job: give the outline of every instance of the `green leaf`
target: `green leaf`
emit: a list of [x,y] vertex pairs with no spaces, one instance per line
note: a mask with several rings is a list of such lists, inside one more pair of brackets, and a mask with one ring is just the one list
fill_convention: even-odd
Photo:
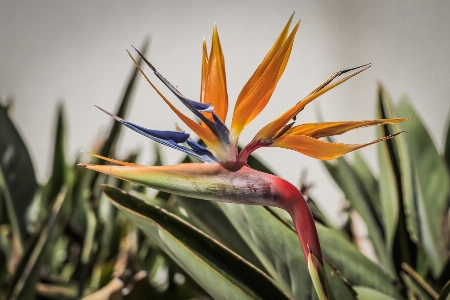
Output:
[[333,264],[349,282],[353,286],[364,286],[384,293],[397,299],[401,297],[400,296],[389,277],[378,265],[371,261],[365,256],[338,230],[328,228],[316,223],[323,252],[326,258],[332,262]]
[[18,131],[14,125],[8,114],[7,109],[0,104],[0,192],[4,195],[1,197],[5,200],[9,222],[12,227],[13,234],[16,239],[21,253],[23,246],[22,242],[26,234],[26,221],[24,213],[32,201],[35,193],[38,187],[32,162],[27,148]]
[[[381,218],[384,230],[386,252],[389,256],[393,251],[393,246],[396,233],[400,228],[399,220],[400,198],[402,194],[401,188],[401,177],[398,163],[398,152],[395,141],[390,140],[376,144],[378,147],[378,160],[380,172],[379,187],[379,192],[381,208]],[[381,85],[379,85],[378,94],[377,118],[394,118],[395,116],[391,102],[389,98]],[[380,138],[395,133],[390,131],[390,126],[386,125],[377,127],[378,137]]]
[[354,286],[353,288],[355,289],[358,294],[358,299],[361,300],[391,300],[400,299],[398,298],[394,298],[379,291],[363,286]]
[[449,120],[446,136],[445,143],[444,156],[446,160],[447,164],[447,168],[450,169],[450,117]]
[[[158,143],[154,143],[154,147],[155,159],[152,165],[156,166],[160,166],[164,165],[164,163],[163,156],[161,152],[161,148],[159,144]],[[157,195],[155,196],[159,199],[168,200],[172,194],[161,191],[158,191]],[[182,162],[188,162],[189,158],[189,156],[187,155],[183,158]],[[144,190],[146,189],[143,186]]]
[[363,157],[359,153],[358,151],[355,151],[353,164],[351,166],[355,174],[359,180],[362,186],[366,192],[367,197],[370,201],[371,206],[373,210],[373,212],[376,216],[378,220],[381,220],[382,216],[381,206],[379,198],[379,189],[377,180],[374,176]]
[[310,299],[315,293],[297,235],[292,231],[281,225],[279,220],[273,217],[271,213],[262,207],[240,205],[224,203],[219,203],[224,212],[242,237],[256,255],[270,275],[273,278],[280,283],[285,291],[289,292],[291,297],[298,299]]
[[411,299],[415,299],[432,300],[437,298],[435,298],[431,297],[423,288],[414,281],[412,277],[407,274],[403,273],[401,274],[402,278],[407,288],[408,298]]
[[64,184],[67,175],[65,171],[65,134],[66,136],[64,109],[62,103],[58,106],[56,127],[54,145],[53,155],[52,174],[50,179],[47,185],[46,189],[48,189],[48,197],[47,201],[52,202],[57,195],[61,188]]
[[417,206],[420,231],[420,239],[426,254],[430,257],[432,273],[436,278],[441,273],[448,259],[448,253],[446,249],[444,238],[445,234],[444,229],[444,222],[450,203],[450,175],[442,158],[438,153],[431,138],[417,114],[407,99],[405,98],[400,101],[398,109],[401,116],[410,117],[410,120],[402,124],[405,131],[407,131],[406,138],[408,142],[408,149],[415,166],[415,174],[417,181],[415,185],[417,196]]
[[385,245],[387,253],[392,253],[394,241],[394,237],[397,229],[399,209],[398,185],[397,184],[392,160],[393,158],[389,153],[388,144],[383,142],[378,144],[378,159],[380,171],[380,179],[379,183],[380,195],[382,214],[382,218],[385,235]]
[[48,246],[51,242],[52,236],[60,227],[56,225],[58,221],[63,203],[66,197],[66,189],[63,189],[59,194],[56,199],[46,222],[36,235],[32,240],[22,258],[17,268],[11,283],[10,289],[8,293],[8,299],[34,299],[33,295],[35,294],[35,286],[39,279],[42,265],[46,256],[49,252]]
[[[305,197],[306,200],[315,221],[326,226],[326,227],[333,228],[337,228],[336,226],[328,217],[322,210],[316,202],[312,197],[308,195],[309,196]],[[269,209],[273,209],[282,210],[274,207]]]
[[189,218],[193,219],[200,229],[235,252],[260,269],[264,271],[264,268],[253,252],[241,237],[229,220],[218,203],[212,201],[208,201],[172,195],[181,206],[184,209],[188,212]]
[[450,279],[444,286],[441,291],[439,295],[438,300],[444,300],[448,299],[448,298],[450,294]]
[[[355,285],[366,286],[376,290],[382,291],[387,294],[393,297],[401,297],[386,273],[375,263],[370,260],[359,251],[351,241],[347,238],[342,230],[328,227],[316,222],[316,225],[320,240],[322,251],[325,256],[326,261],[329,261],[345,278],[351,285]],[[284,219],[284,225],[294,230],[294,228],[289,215],[279,213],[279,208],[276,211],[280,220]],[[351,263],[349,263],[349,256],[351,259]]]
[[[405,132],[399,136],[379,144],[380,186],[380,195],[383,206],[383,218],[385,231],[386,247],[387,253],[392,254],[397,270],[400,270],[400,262],[414,263],[416,259],[416,246],[413,242],[418,243],[418,224],[414,186],[414,178],[413,173],[414,167],[408,149]],[[396,118],[397,114],[390,98],[380,84],[378,92],[378,98],[377,113],[379,118]],[[400,124],[393,124],[380,127],[378,131],[379,137],[401,132]]]
[[367,226],[368,232],[376,254],[381,265],[393,280],[397,276],[390,257],[385,251],[385,247],[382,228],[380,222],[377,218],[370,200],[366,195],[367,195],[362,185],[359,184],[360,181],[344,158],[337,158],[334,163],[324,162],[325,165],[328,171],[337,184],[345,194],[346,198],[363,219]]
[[[220,205],[239,233],[256,255],[272,277],[281,284],[282,288],[292,297],[296,299],[310,299],[317,296],[314,287],[313,287],[297,234],[270,211],[260,206],[240,205],[225,203],[220,203]],[[333,292],[336,299],[353,299],[353,293],[349,287],[345,285],[339,276],[337,271],[325,261],[326,273]]]
[[407,286],[410,286],[411,290],[415,291],[419,291],[419,294],[423,297],[421,298],[437,299],[438,295],[436,291],[428,284],[426,280],[422,277],[411,267],[406,263],[402,263],[401,266],[404,272],[402,272],[403,277]]
[[110,186],[105,186],[104,191],[118,208],[136,225],[140,228],[160,246],[162,250],[176,262],[209,293],[215,298],[246,299],[262,298],[267,299],[284,299],[288,298],[269,277],[246,261],[229,250],[219,243],[181,219],[156,206],[143,201]]
[[61,103],[58,107],[57,112],[55,132],[53,134],[54,138],[52,170],[50,177],[46,185],[42,188],[40,197],[36,197],[27,212],[27,218],[30,228],[34,228],[46,217],[47,213],[55,198],[65,183],[66,183],[69,172],[66,168],[65,153],[65,140],[66,130],[64,110],[63,106]]

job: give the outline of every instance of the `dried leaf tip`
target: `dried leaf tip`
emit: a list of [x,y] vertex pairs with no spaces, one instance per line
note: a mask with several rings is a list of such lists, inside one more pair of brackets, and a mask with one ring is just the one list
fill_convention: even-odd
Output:
[[93,105],[105,113],[112,117],[116,120],[120,122],[124,121],[123,120],[123,119],[111,113],[96,105]]
[[372,64],[370,63],[356,67],[339,71],[334,73],[308,95],[308,96],[313,94],[319,91],[325,87],[335,79],[343,74],[348,73],[348,72],[362,68],[364,68],[365,69],[358,71],[361,72],[368,68],[372,66]]
[[[145,58],[143,54],[132,45],[131,45],[135,50],[138,54],[146,63],[152,70],[152,71],[156,72],[156,68]],[[127,51],[128,53],[128,50]]]

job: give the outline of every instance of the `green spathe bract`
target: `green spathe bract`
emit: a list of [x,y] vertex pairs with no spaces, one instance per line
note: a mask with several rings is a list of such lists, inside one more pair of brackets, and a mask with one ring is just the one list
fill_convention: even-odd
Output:
[[321,260],[321,251],[311,213],[301,193],[290,183],[278,177],[255,170],[242,163],[187,163],[168,166],[121,166],[80,164],[84,167],[129,181],[166,192],[173,193],[178,195],[206,200],[243,204],[279,207],[288,211],[296,224],[301,227],[299,234],[302,244],[303,251],[306,259],[312,250]]

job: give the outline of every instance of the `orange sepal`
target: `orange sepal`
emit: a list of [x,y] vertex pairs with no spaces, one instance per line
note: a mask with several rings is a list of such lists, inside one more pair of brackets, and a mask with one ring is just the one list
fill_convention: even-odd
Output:
[[205,39],[203,39],[202,50],[202,60],[201,79],[201,83],[200,98],[200,102],[205,103],[204,98],[205,91],[206,87],[206,83],[208,71],[208,64],[207,47]]
[[236,102],[236,106],[239,105],[242,100],[261,77],[264,73],[268,66],[274,59],[276,55],[279,51],[283,45],[289,32],[289,28],[291,24],[294,14],[292,15],[286,24],[282,31],[273,45],[251,77],[242,89],[238,97]]
[[[202,103],[206,103],[205,100],[205,95],[206,85],[208,70],[208,58],[206,41],[207,40],[203,39],[202,50],[202,59],[201,80],[200,101]],[[214,122],[213,119],[212,114],[208,113],[203,113],[203,115],[211,121]],[[205,128],[209,127],[202,121],[200,121],[201,126]]]
[[279,147],[294,150],[310,157],[324,160],[328,160],[340,157],[347,153],[391,138],[399,134],[400,133],[396,133],[364,144],[354,144],[332,143],[320,140],[304,135],[284,135],[278,138],[274,139],[270,146],[275,147]]
[[270,57],[271,61],[257,80],[253,79],[254,82],[245,95],[242,95],[242,97],[236,105],[233,116],[231,129],[233,137],[237,138],[245,126],[253,120],[264,108],[267,104],[286,66],[293,44],[295,36],[300,24],[300,22],[295,26],[290,35],[279,50],[274,57]]
[[394,118],[390,119],[381,119],[373,120],[353,121],[331,122],[310,123],[302,124],[291,128],[284,134],[289,135],[303,135],[315,138],[319,138],[329,136],[339,135],[344,133],[355,129],[377,125],[390,124],[398,123],[407,120],[407,118]]
[[[225,121],[228,109],[228,98],[226,82],[226,78],[225,61],[219,38],[216,25],[214,25],[212,37],[212,42],[210,56],[207,62],[207,75],[204,88],[204,93],[202,102],[207,103],[211,103],[214,107],[215,114],[225,123]],[[204,43],[204,52],[207,45]],[[202,84],[203,86],[203,79]]]

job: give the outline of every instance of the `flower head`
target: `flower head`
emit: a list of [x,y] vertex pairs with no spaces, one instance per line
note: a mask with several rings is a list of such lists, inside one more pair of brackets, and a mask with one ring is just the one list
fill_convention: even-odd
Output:
[[[320,96],[359,73],[369,68],[370,64],[338,72],[334,74],[291,108],[261,129],[249,144],[238,152],[238,140],[242,131],[266,106],[288,62],[295,36],[300,24],[299,21],[289,34],[289,28],[293,17],[292,15],[270,50],[243,88],[238,96],[231,120],[231,126],[227,128],[226,121],[228,107],[225,62],[216,25],[213,29],[211,50],[208,57],[206,42],[203,40],[203,48],[200,97],[199,101],[194,101],[187,98],[163,76],[156,69],[139,51],[135,49],[155,75],[200,121],[195,121],[178,110],[157,88],[136,62],[132,55],[128,52],[131,58],[152,87],[187,126],[203,141],[204,145],[197,143],[186,132],[152,130],[124,120],[100,108],[119,122],[137,132],[159,143],[181,151],[192,156],[201,162],[168,166],[146,166],[123,162],[93,154],[95,156],[120,165],[121,166],[81,164],[85,167],[166,192],[208,200],[280,207],[289,212],[294,220],[306,259],[318,294],[326,296],[322,256],[315,226],[309,209],[302,195],[293,185],[278,177],[253,170],[246,165],[247,159],[252,152],[261,147],[279,147],[294,150],[314,158],[325,160],[336,158],[354,150],[391,138],[396,134],[364,144],[343,144],[326,142],[319,138],[341,134],[354,129],[375,125],[397,123],[406,119],[389,119],[358,121],[313,123],[296,125],[296,116],[308,104]],[[334,78],[346,73],[351,74],[333,83]]]
[[[202,162],[231,162],[236,161],[245,162],[251,153],[261,147],[279,147],[294,150],[314,158],[325,160],[336,158],[349,152],[392,137],[393,135],[364,144],[347,144],[331,143],[319,139],[322,137],[338,135],[354,129],[375,125],[396,123],[406,120],[402,118],[374,120],[338,122],[326,122],[295,125],[296,115],[304,109],[306,105],[330,90],[371,66],[370,64],[337,72],[320,85],[304,98],[276,119],[262,128],[248,145],[238,152],[238,139],[242,131],[266,106],[288,62],[296,33],[300,24],[296,24],[290,35],[288,30],[292,20],[292,16],[272,47],[254,73],[242,89],[237,99],[229,129],[225,124],[228,108],[225,62],[216,26],[213,30],[211,51],[208,57],[206,44],[203,40],[202,73],[200,101],[190,100],[179,91],[136,49],[137,53],[141,56],[153,72],[186,107],[199,119],[199,123],[180,112],[157,88],[139,66],[128,51],[131,58],[153,88],[189,128],[205,143],[206,148],[190,139],[190,135],[182,132],[151,130],[121,119],[103,110],[124,125],[153,140],[191,155]],[[331,83],[339,75],[356,71],[335,83]]]

